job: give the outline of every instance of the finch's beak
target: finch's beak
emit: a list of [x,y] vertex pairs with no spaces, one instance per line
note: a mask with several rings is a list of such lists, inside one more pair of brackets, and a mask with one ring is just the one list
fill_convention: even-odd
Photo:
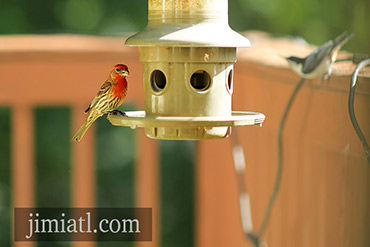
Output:
[[125,76],[129,76],[130,75],[128,70],[123,70],[122,75]]

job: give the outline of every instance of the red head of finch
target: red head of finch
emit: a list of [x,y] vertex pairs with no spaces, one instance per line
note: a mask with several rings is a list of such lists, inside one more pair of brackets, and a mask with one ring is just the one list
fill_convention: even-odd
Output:
[[88,107],[85,111],[85,113],[89,114],[86,121],[77,132],[73,137],[72,140],[78,142],[82,139],[84,135],[87,130],[95,120],[104,114],[109,113],[113,111],[122,104],[126,96],[127,92],[127,86],[128,86],[126,78],[129,74],[128,67],[122,64],[117,64],[110,73],[107,80],[103,84],[99,90],[97,94]]

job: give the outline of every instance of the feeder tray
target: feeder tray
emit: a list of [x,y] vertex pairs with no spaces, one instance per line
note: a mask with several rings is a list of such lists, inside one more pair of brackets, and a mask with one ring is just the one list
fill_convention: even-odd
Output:
[[[196,117],[188,116],[190,117],[182,116],[164,116],[150,117],[146,116],[145,111],[127,111],[125,116],[109,114],[107,117],[111,124],[117,126],[125,126],[134,129],[138,127],[145,128],[145,131],[149,137],[163,139],[208,139],[221,138],[217,134],[219,127],[229,127],[225,137],[227,137],[231,132],[230,127],[235,126],[248,126],[252,125],[261,126],[265,119],[265,115],[261,113],[251,112],[233,111],[231,116],[227,117],[216,117],[212,116],[210,117],[202,116]],[[213,137],[212,133],[216,133]]]

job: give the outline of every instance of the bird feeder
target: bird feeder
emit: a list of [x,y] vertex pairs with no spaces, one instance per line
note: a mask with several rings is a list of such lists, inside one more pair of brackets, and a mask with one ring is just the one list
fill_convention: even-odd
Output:
[[233,74],[233,70],[236,57],[237,47],[250,47],[250,41],[231,29],[228,24],[228,0],[148,0],[148,24],[144,30],[132,36],[126,40],[126,46],[139,46],[140,60],[143,64],[143,83],[145,98],[145,111],[138,111],[126,112],[126,116],[110,115],[108,118],[113,125],[136,127],[143,127],[147,136],[158,139],[190,139],[194,140],[224,138],[230,135],[232,126],[261,125],[265,118],[264,114],[251,112],[232,112]]

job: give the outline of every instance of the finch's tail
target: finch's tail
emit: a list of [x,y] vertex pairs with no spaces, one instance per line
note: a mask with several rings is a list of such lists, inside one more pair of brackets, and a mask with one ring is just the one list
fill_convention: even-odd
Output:
[[86,132],[91,125],[98,117],[94,117],[96,118],[88,118],[85,123],[84,123],[73,137],[71,140],[73,142],[79,142],[83,137]]

